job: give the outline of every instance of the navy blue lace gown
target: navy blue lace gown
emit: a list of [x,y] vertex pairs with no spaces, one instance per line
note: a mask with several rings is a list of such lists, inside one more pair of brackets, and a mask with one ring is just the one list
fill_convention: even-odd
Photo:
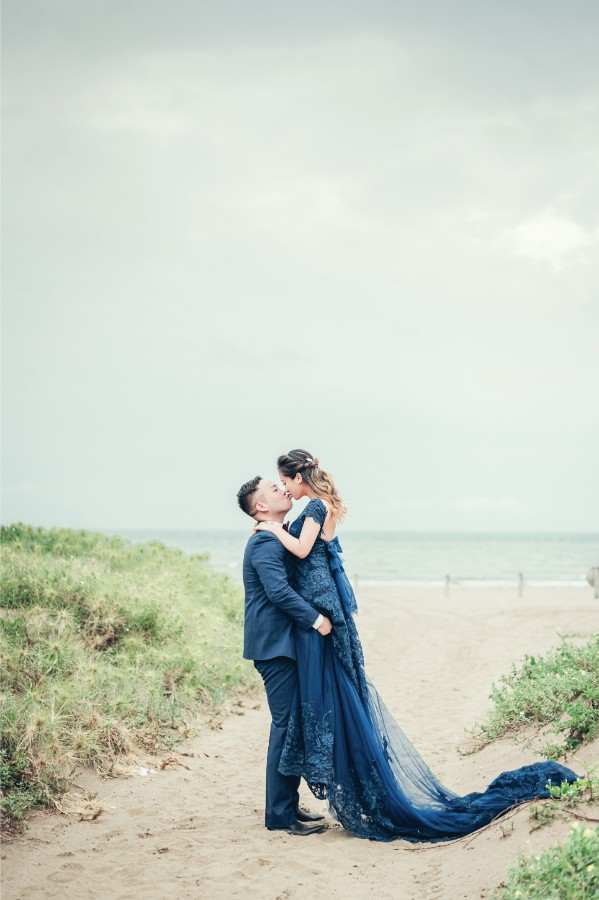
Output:
[[[480,828],[518,802],[549,796],[546,785],[576,780],[576,773],[554,762],[541,762],[499,775],[484,792],[459,796],[445,788],[434,776],[385,707],[365,673],[363,654],[352,613],[356,610],[354,596],[339,559],[339,540],[328,542],[319,535],[310,554],[303,560],[296,559],[296,589],[307,601],[330,619],[334,627],[331,636],[324,639],[313,629],[296,632],[296,647],[299,681],[279,771],[303,777],[316,797],[328,800],[331,813],[354,836],[378,840],[441,841],[460,837]],[[321,500],[310,500],[303,513],[291,524],[290,533],[299,537],[306,516],[323,525],[327,511]]]

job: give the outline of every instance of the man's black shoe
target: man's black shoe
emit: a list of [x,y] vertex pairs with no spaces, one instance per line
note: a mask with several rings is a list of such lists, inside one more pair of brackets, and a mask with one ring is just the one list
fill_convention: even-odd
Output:
[[308,824],[298,821],[285,828],[279,829],[268,829],[271,830],[280,830],[293,835],[305,836],[322,832],[326,830],[326,826],[322,823],[318,824]]
[[323,821],[324,817],[322,814],[309,812],[309,811],[298,808],[296,811],[296,818],[298,822],[303,822],[305,823],[310,822]]

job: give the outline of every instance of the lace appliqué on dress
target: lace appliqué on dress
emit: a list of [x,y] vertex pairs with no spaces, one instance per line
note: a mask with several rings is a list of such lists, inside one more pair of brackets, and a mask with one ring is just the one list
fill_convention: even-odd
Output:
[[326,507],[322,500],[316,498],[309,501],[301,515],[302,520],[309,517],[316,521],[321,527],[324,525],[328,512]]
[[[327,543],[320,535],[316,540],[308,556],[303,559],[294,558],[295,588],[308,603],[330,619],[333,625],[333,630],[331,636],[337,657],[341,662],[364,703],[367,699],[367,691],[362,648],[352,615],[345,610],[331,570],[329,553],[327,549]],[[327,513],[324,503],[319,499],[313,499],[307,505],[298,518],[291,523],[289,533],[299,538],[306,516],[312,518],[320,524],[324,523]]]
[[311,703],[301,703],[301,716],[296,712],[291,714],[288,726],[287,738],[278,769],[284,774],[301,775],[310,786],[314,785],[316,795],[323,799],[322,788],[333,780],[333,760],[334,738],[332,723],[332,712],[317,716]]

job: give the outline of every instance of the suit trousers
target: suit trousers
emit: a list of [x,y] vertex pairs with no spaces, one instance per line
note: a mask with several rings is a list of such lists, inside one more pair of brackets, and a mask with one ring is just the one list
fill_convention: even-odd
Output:
[[272,720],[271,724],[266,767],[266,793],[265,826],[272,829],[285,828],[294,823],[299,802],[298,790],[300,781],[299,777],[282,775],[278,769],[287,731],[292,702],[298,682],[296,661],[291,658],[281,656],[266,660],[255,660],[254,664],[263,679]]

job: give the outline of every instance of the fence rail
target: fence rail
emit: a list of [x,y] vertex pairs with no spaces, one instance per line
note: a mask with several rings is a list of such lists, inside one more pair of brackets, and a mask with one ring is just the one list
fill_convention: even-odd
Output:
[[[595,599],[599,599],[599,566],[590,568],[587,574],[587,581],[593,589]],[[449,596],[451,583],[459,583],[467,581],[481,581],[479,579],[464,577],[452,578],[450,574],[446,574],[444,580],[444,592],[445,596]],[[514,582],[517,587],[519,597],[522,597],[524,593],[525,581],[524,573],[519,572],[516,577]],[[361,580],[370,580],[355,572],[352,577],[353,589],[358,590]],[[410,579],[405,579],[405,581],[410,581]],[[415,583],[418,580],[414,579]]]

